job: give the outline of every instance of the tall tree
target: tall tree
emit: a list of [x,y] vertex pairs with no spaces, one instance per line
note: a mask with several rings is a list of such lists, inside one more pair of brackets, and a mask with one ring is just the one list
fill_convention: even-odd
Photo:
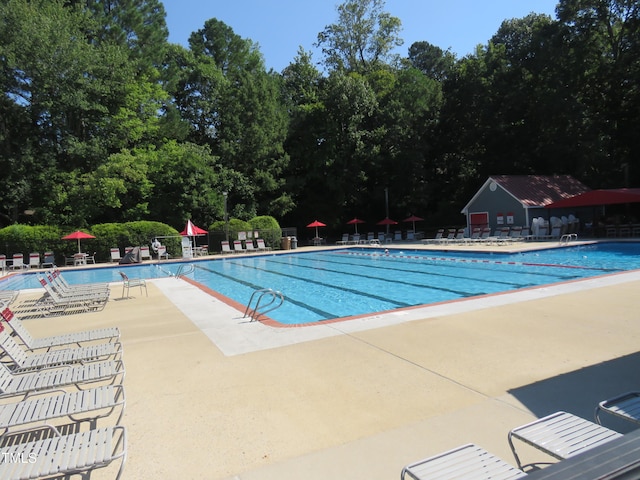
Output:
[[419,70],[427,76],[436,80],[441,81],[446,79],[454,67],[456,59],[455,55],[448,50],[445,51],[440,48],[425,41],[420,41],[412,44],[409,49],[408,58],[411,65]]
[[205,138],[215,154],[219,156],[223,165],[242,174],[254,188],[230,191],[230,198],[236,204],[245,203],[247,216],[252,216],[259,212],[283,214],[291,207],[291,201],[283,189],[284,184],[282,174],[288,160],[283,148],[287,126],[287,116],[281,100],[280,79],[274,74],[266,72],[261,54],[253,43],[238,36],[224,23],[215,19],[209,19],[203,28],[192,34],[189,40],[195,63],[192,85],[195,93],[209,88],[205,97],[197,93],[190,97],[200,103],[192,110],[205,120],[199,127],[199,134]]
[[398,36],[402,26],[400,19],[392,16],[383,10],[385,5],[384,0],[348,0],[337,6],[338,22],[327,26],[318,35],[316,46],[321,47],[325,58],[325,64],[330,69],[364,72],[371,67],[391,60],[391,53],[394,48],[403,45],[403,40]]
[[564,40],[569,48],[570,55],[564,64],[566,74],[581,102],[588,107],[587,119],[591,138],[598,140],[584,147],[589,159],[584,173],[595,183],[608,179],[608,185],[637,184],[640,180],[640,171],[635,160],[640,153],[640,140],[637,134],[640,106],[640,90],[637,79],[640,74],[640,4],[633,0],[561,0],[557,8],[558,18],[563,28]]

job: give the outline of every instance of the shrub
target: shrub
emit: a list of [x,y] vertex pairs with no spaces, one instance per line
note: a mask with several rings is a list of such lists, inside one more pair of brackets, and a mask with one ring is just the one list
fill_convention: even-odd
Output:
[[281,228],[277,220],[271,216],[258,216],[253,218],[248,222],[251,230],[259,232],[260,238],[264,239],[266,245],[275,249],[280,247],[280,241],[282,234]]

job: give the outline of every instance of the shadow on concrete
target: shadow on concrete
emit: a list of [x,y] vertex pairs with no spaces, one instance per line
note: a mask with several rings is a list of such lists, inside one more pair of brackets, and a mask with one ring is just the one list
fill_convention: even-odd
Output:
[[[508,391],[539,418],[560,410],[565,411],[589,420],[594,421],[595,406],[601,401],[628,391],[640,391],[640,352],[638,352],[560,375]],[[601,414],[602,424],[622,433],[626,433],[636,428],[633,423],[622,420],[606,414]]]

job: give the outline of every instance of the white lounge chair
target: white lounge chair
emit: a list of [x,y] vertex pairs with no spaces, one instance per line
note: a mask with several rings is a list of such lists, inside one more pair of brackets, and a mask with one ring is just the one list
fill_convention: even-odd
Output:
[[233,251],[230,247],[230,245],[228,241],[222,241],[221,244],[221,253],[224,254],[229,254],[233,253]]
[[47,273],[47,278],[50,277],[50,281],[55,284],[58,288],[66,291],[70,293],[77,292],[79,293],[84,292],[108,292],[110,288],[108,283],[101,283],[79,284],[72,285],[67,282],[59,269],[54,269]]
[[63,291],[58,287],[52,283],[53,279],[49,274],[46,278],[39,275],[37,277],[41,285],[45,290],[46,294],[42,299],[42,305],[49,303],[59,307],[76,305],[79,306],[84,306],[86,310],[94,309],[99,307],[103,308],[109,297],[109,291]]
[[119,262],[121,259],[121,253],[119,248],[112,248],[110,249],[111,261],[114,262]]
[[349,243],[349,235],[350,234],[346,233],[342,235],[342,239],[336,242],[337,245],[345,245]]
[[523,468],[521,461],[515,450],[514,438],[534,447],[559,460],[567,459],[600,445],[622,436],[621,434],[595,423],[565,412],[560,411],[511,430],[508,435],[508,441],[519,468]]
[[22,253],[17,253],[19,254],[13,254],[12,261],[10,268],[14,270],[21,269],[25,269],[29,267],[24,262],[24,257]]
[[604,412],[633,423],[637,425],[640,424],[640,392],[636,391],[627,392],[600,402],[596,408],[595,413],[595,419],[598,424],[601,424],[600,413]]
[[0,323],[0,349],[4,351],[10,362],[4,362],[13,373],[20,373],[26,371],[54,367],[67,364],[83,363],[93,361],[114,360],[119,359],[122,351],[121,343],[95,343],[87,346],[52,350],[40,353],[28,352],[23,345],[19,345],[8,332],[4,325]]
[[255,240],[257,241],[256,242],[258,250],[263,251],[270,251],[271,249],[271,247],[266,246],[265,243],[264,239],[259,238]]
[[42,268],[55,268],[55,256],[53,252],[49,251],[48,251],[44,253],[44,257],[43,261],[41,265]]
[[402,470],[400,480],[404,480],[407,476],[415,480],[450,480],[454,479],[475,480],[511,480],[527,477],[526,473],[518,469],[480,447],[474,444],[468,444],[419,461],[406,466]]
[[106,467],[116,460],[120,459],[121,463],[116,479],[120,478],[124,467],[126,456],[126,432],[123,426],[108,427],[95,429],[83,432],[62,435],[52,426],[41,426],[35,434],[33,430],[13,432],[12,436],[24,433],[24,439],[38,438],[24,443],[12,442],[0,449],[0,457],[5,458],[25,459],[21,462],[4,461],[0,463],[0,478],[8,480],[19,479],[36,479],[44,477],[68,477],[74,474],[85,474],[98,468]]
[[245,248],[247,252],[251,252],[258,251],[258,250],[254,245],[253,240],[249,239],[245,241]]
[[243,248],[242,241],[240,240],[234,240],[233,245],[233,253],[242,253],[246,250]]
[[56,347],[75,345],[81,346],[86,343],[100,341],[117,342],[120,337],[120,331],[117,327],[89,330],[46,337],[33,337],[24,325],[18,315],[15,315],[10,308],[6,307],[0,311],[0,315],[11,328],[28,350],[49,349]]
[[423,239],[422,242],[426,244],[431,243],[438,243],[443,240],[444,230],[444,229],[440,228],[442,229],[438,229],[434,238],[428,239]]
[[94,429],[98,419],[112,415],[118,409],[120,412],[114,424],[119,424],[124,413],[125,401],[125,394],[123,385],[105,385],[76,391],[55,390],[42,392],[34,394],[22,401],[0,404],[0,430],[5,431],[33,423],[41,423],[60,418],[67,417],[74,421],[89,421]]
[[158,260],[160,260],[164,257],[165,259],[169,259],[170,258],[170,254],[167,251],[167,247],[164,245],[159,245],[158,248],[157,252],[158,256]]
[[8,398],[21,395],[25,397],[34,392],[72,386],[81,391],[83,386],[90,388],[90,383],[109,381],[112,385],[121,384],[125,372],[122,360],[113,361],[109,360],[88,363],[81,365],[64,365],[59,367],[19,373],[11,373],[4,364],[0,363],[0,398]]
[[31,268],[39,268],[41,263],[40,260],[40,254],[37,252],[33,252],[29,254],[29,262],[28,267]]
[[150,247],[148,246],[141,246],[140,249],[140,254],[141,260],[151,260],[152,258],[150,251]]
[[148,294],[146,282],[144,279],[136,278],[130,278],[123,272],[119,270],[123,283],[122,298],[129,298],[129,294],[130,288],[134,288],[139,287],[142,294],[143,287],[148,298]]

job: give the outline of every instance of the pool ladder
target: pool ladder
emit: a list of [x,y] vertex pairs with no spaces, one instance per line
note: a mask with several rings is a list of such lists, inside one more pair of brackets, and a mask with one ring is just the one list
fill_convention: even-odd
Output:
[[[254,291],[251,296],[246,308],[243,318],[250,317],[252,322],[253,321],[257,320],[259,316],[278,308],[283,304],[284,300],[283,294],[270,288],[267,288]],[[270,297],[266,303],[262,304],[263,297]],[[254,298],[257,296],[254,309],[251,308]]]
[[565,234],[561,236],[559,243],[562,244],[567,244],[573,240],[573,241],[577,241],[577,234],[573,233],[571,234]]
[[175,275],[176,280],[177,279],[181,277],[189,274],[195,271],[195,265],[193,264],[182,264],[178,269]]

